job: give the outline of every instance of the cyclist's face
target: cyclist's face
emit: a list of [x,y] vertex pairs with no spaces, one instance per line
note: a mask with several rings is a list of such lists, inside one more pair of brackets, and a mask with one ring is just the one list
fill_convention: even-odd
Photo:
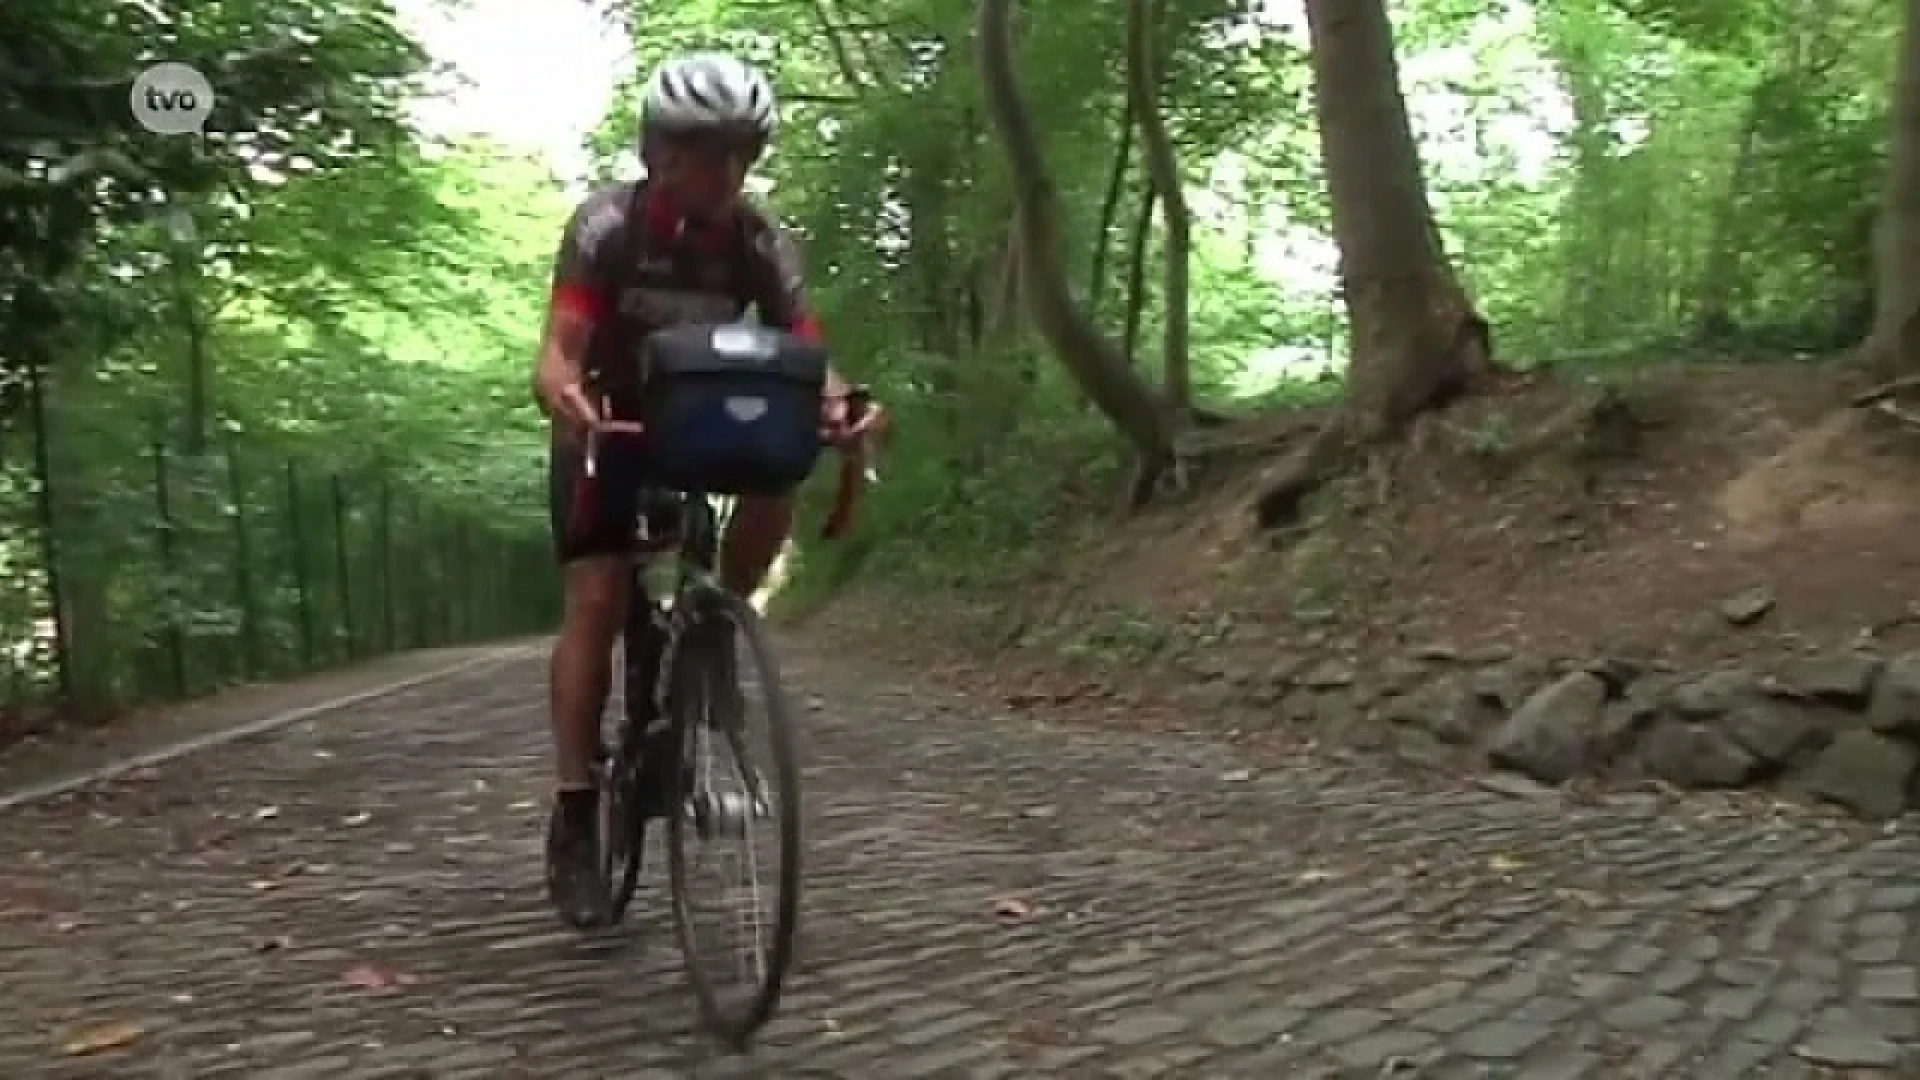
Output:
[[659,178],[690,212],[705,214],[721,212],[732,207],[740,197],[747,171],[757,156],[757,147],[723,140],[679,138],[660,146],[657,163]]

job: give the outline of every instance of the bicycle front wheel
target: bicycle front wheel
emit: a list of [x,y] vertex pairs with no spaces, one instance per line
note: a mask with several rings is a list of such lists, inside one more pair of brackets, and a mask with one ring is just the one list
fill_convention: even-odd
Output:
[[800,783],[791,712],[763,622],[752,606],[732,596],[713,596],[711,607],[684,636],[673,666],[672,720],[683,763],[669,828],[669,865],[676,929],[702,1021],[715,1037],[732,1049],[742,1050],[774,1013],[795,951],[802,853]]

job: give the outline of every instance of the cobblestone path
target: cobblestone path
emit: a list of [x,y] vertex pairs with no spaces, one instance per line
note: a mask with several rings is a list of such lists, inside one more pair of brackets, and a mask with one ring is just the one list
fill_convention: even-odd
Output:
[[663,907],[642,911],[638,925],[595,941],[564,933],[545,911],[537,874],[546,767],[537,660],[467,674],[132,774],[85,793],[0,813],[0,1077],[18,1078],[567,1077],[1123,1078],[1504,1077],[1527,1078],[1910,1076],[1920,1039],[1920,845],[1900,832],[1687,812],[1630,802],[1564,811],[1482,790],[1450,790],[1353,765],[1256,770],[1220,744],[1056,729],[943,694],[924,693],[788,642],[809,725],[810,861],[802,971],[753,1060],[717,1058],[695,1034]]

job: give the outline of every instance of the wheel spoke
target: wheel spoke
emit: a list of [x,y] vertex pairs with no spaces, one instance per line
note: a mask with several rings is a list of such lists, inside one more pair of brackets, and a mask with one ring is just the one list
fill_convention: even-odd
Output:
[[[683,672],[682,686],[690,690],[677,717],[694,782],[688,812],[675,818],[670,852],[677,923],[690,977],[709,1026],[726,1041],[740,1044],[772,1014],[790,960],[796,920],[799,847],[795,770],[786,707],[756,614],[742,605],[726,612],[727,626],[747,639],[731,664],[707,652],[701,670]],[[709,930],[747,939],[733,942],[725,958],[711,955],[699,919],[714,902],[723,905]],[[693,869],[710,867],[718,881],[694,880]],[[783,815],[775,831],[760,828],[777,810]],[[717,682],[731,675],[738,683],[737,693]],[[776,844],[764,853],[761,844],[769,834]],[[755,746],[764,736],[771,745],[763,751]],[[711,976],[740,985],[722,987]],[[751,663],[752,683],[742,678]],[[747,686],[759,691],[748,702]]]

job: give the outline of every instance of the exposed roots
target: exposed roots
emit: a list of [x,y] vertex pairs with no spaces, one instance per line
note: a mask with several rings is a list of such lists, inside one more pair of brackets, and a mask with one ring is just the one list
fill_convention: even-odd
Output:
[[1347,413],[1336,413],[1306,442],[1282,459],[1264,478],[1253,508],[1256,522],[1264,529],[1288,528],[1299,524],[1306,499],[1349,463],[1358,446]]

